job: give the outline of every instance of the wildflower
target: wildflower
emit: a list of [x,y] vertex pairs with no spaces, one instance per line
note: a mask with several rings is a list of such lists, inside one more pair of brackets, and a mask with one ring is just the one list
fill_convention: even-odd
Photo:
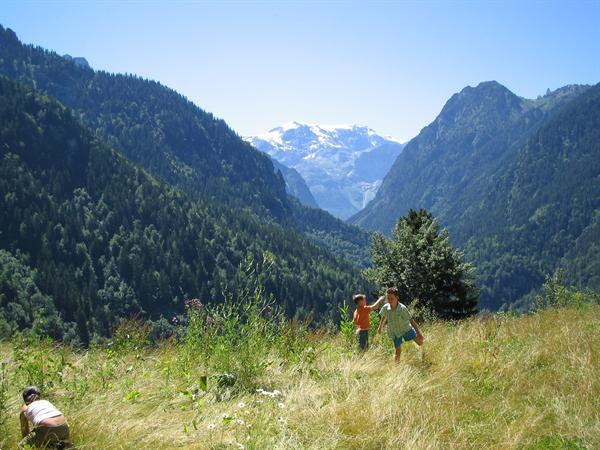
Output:
[[278,405],[279,408],[283,409],[285,408],[285,404],[281,402],[279,402]]
[[275,398],[283,394],[278,390],[277,389],[271,392],[260,388],[256,390],[256,392],[262,395],[267,396],[273,398]]
[[201,300],[196,298],[194,299],[188,300],[185,302],[185,306],[191,310],[200,311],[204,310],[204,305],[201,301]]
[[207,428],[208,430],[212,430],[216,428],[216,425],[212,423],[210,424],[208,424]]
[[241,450],[245,449],[245,446],[241,443],[237,443],[237,445],[238,449],[242,449]]
[[286,420],[282,417],[278,417],[277,420],[279,423],[284,423],[285,421]]
[[235,419],[235,423],[240,425],[244,425],[245,424],[244,420],[237,418],[239,419]]
[[245,408],[246,404],[243,402],[239,402],[241,403],[237,403],[239,404],[237,405],[239,409],[241,409]]

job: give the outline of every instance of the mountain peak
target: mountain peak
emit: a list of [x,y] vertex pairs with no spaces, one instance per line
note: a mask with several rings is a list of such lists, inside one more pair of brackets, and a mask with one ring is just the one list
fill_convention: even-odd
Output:
[[366,142],[362,147],[366,148],[383,143],[382,140],[402,144],[402,140],[389,136],[380,134],[368,126],[357,124],[320,124],[312,122],[298,121],[294,121],[287,122],[280,126],[271,129],[265,133],[259,134],[253,137],[248,137],[247,140],[251,142],[257,138],[270,142],[271,141],[282,144],[284,141],[297,138],[301,136],[304,141],[312,139],[318,141],[325,146],[336,147],[344,147],[335,141],[353,139],[361,137],[373,142]]
[[467,86],[460,91],[457,95],[464,98],[471,97],[474,99],[483,99],[487,96],[493,95],[500,96],[504,96],[520,98],[506,87],[495,80],[490,81],[486,81],[480,82],[476,87]]
[[0,42],[2,42],[2,45],[11,46],[9,47],[21,45],[19,39],[15,32],[10,28],[4,28],[0,23]]
[[497,89],[499,88],[505,90],[509,90],[503,85],[495,80],[489,80],[487,81],[483,81],[479,83],[476,87],[476,89]]
[[284,165],[297,170],[305,179],[318,204],[324,209],[341,218],[345,218],[361,209],[374,195],[380,184],[383,177],[403,147],[398,140],[381,135],[368,126],[353,124],[332,124],[328,125],[295,121],[290,121],[263,134],[245,138],[253,145]]
[[479,83],[476,87],[468,86],[452,96],[444,106],[438,118],[433,122],[446,127],[450,124],[455,125],[459,122],[470,128],[476,127],[484,116],[487,121],[497,122],[511,116],[513,112],[522,110],[526,100],[516,95],[504,86],[496,81],[486,81]]

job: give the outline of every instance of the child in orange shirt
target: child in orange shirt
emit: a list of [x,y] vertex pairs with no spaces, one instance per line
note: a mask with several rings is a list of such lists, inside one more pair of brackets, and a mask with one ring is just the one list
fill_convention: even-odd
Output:
[[365,294],[357,294],[353,296],[353,300],[356,306],[353,317],[356,328],[358,339],[359,348],[364,351],[368,348],[368,341],[370,326],[370,319],[369,315],[372,310],[377,310],[382,302],[385,300],[385,296],[381,296],[373,305],[367,305]]

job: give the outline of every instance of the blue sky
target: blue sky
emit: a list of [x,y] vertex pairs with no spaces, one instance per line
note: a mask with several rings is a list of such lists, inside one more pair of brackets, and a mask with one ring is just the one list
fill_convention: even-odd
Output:
[[519,95],[531,98],[570,83],[600,83],[600,1],[432,1],[406,2],[384,1],[219,1],[25,1],[3,0],[0,4],[0,24],[12,28],[23,42],[38,45],[60,53],[86,57],[94,69],[133,73],[162,82],[223,119],[242,135],[256,134],[292,120],[329,124],[354,123],[367,125],[384,134],[403,139],[412,138],[437,115],[449,97],[467,85],[495,79]]

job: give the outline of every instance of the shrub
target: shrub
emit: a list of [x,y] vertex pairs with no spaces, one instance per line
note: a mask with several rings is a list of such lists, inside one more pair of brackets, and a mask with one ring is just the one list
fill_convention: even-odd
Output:
[[551,276],[547,275],[543,288],[543,293],[538,295],[534,299],[534,310],[541,310],[553,307],[566,307],[570,306],[579,308],[585,305],[596,304],[600,304],[600,294],[591,290],[583,292],[565,285],[564,273],[560,268]]
[[198,298],[187,302],[187,329],[183,340],[181,361],[188,366],[192,363],[212,372],[207,376],[215,386],[226,391],[230,394],[242,390],[254,390],[257,386],[258,381],[270,364],[269,357],[273,349],[282,348],[282,342],[290,343],[290,339],[295,340],[295,333],[289,330],[282,311],[278,308],[271,296],[265,294],[262,277],[257,273],[264,273],[269,264],[267,255],[262,262],[263,270],[257,271],[253,260],[246,259],[244,271],[246,277],[242,288],[235,292],[230,292],[224,287],[225,299],[221,304],[206,307]]

